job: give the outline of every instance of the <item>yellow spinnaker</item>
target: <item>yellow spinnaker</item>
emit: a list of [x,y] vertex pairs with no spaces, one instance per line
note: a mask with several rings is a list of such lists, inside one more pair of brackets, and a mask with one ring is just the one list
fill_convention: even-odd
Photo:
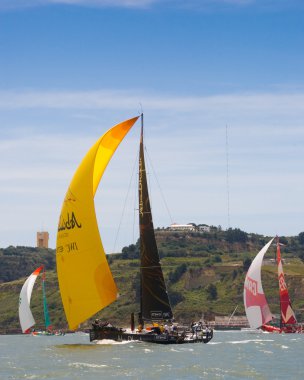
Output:
[[101,178],[107,165],[116,149],[127,133],[139,117],[135,117],[116,125],[103,135],[92,147],[84,158],[73,177],[64,200],[59,221],[57,237],[56,254],[57,270],[62,301],[70,329],[76,329],[78,325],[117,299],[117,289],[108,265],[98,228],[94,204],[94,196]]

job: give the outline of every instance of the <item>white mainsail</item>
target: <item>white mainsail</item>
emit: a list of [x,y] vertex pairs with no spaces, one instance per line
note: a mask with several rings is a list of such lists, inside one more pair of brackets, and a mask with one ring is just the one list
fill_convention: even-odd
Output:
[[272,244],[273,240],[272,238],[261,250],[257,255],[251,264],[246,276],[244,286],[244,304],[247,317],[249,323],[251,328],[259,328],[264,324],[272,320],[272,315],[269,308],[265,295],[263,291],[261,279],[261,269],[263,258],[269,247]]
[[43,265],[34,271],[27,279],[24,284],[21,290],[19,300],[19,319],[23,334],[24,333],[28,332],[31,327],[35,325],[35,321],[31,312],[30,308],[30,304],[31,296],[34,284],[40,272],[43,268]]

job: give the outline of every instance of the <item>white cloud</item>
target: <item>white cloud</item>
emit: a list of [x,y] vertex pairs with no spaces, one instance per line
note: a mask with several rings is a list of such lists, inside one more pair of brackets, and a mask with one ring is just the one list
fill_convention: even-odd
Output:
[[145,7],[161,1],[159,0],[45,0],[45,3],[57,4],[80,5],[85,6],[116,7],[132,7],[140,8]]
[[70,108],[73,109],[116,109],[118,104],[121,109],[139,108],[139,103],[143,104],[145,109],[156,110],[182,111],[186,112],[195,111],[199,111],[216,112],[220,110],[225,110],[230,113],[238,112],[271,111],[275,110],[279,113],[296,111],[300,112],[304,112],[304,93],[288,93],[280,94],[266,93],[228,94],[209,96],[186,97],[151,95],[144,94],[140,91],[114,91],[78,91],[73,92],[55,91],[46,92],[36,91],[0,91],[0,108],[5,109],[47,108],[62,109]]
[[0,9],[12,9],[32,7],[36,7],[50,5],[68,5],[73,6],[96,7],[107,7],[138,8],[145,8],[156,3],[159,3],[160,0],[21,0],[0,0]]
[[[5,123],[1,122],[0,135],[0,208],[2,213],[0,247],[15,244],[23,245],[34,244],[36,231],[43,225],[51,234],[51,247],[55,245],[56,227],[58,215],[65,192],[75,170],[88,149],[101,134],[112,125],[137,113],[139,100],[143,104],[145,115],[145,138],[153,164],[174,222],[193,221],[226,226],[227,212],[225,125],[229,126],[230,213],[232,225],[252,232],[288,234],[296,234],[304,229],[300,216],[304,211],[302,200],[304,157],[302,151],[304,140],[304,93],[282,94],[221,94],[213,96],[199,97],[167,96],[133,91],[53,92],[33,91],[29,92],[1,91],[0,96],[1,117],[5,115]],[[114,238],[134,166],[138,150],[138,125],[136,125],[116,152],[103,179],[96,197],[96,206],[101,234],[107,251],[112,251]],[[147,157],[150,176],[152,202],[154,213],[155,226],[167,226],[171,221],[165,207]],[[123,224],[127,232],[119,247],[132,242],[132,220]],[[134,215],[135,177],[126,214]],[[279,219],[278,214],[285,216]]]
[[129,0],[21,0],[0,0],[0,10],[11,10],[19,8],[35,7],[51,5],[64,5],[90,7],[133,8],[143,9],[144,8],[150,8],[154,6],[164,6],[171,9],[178,8],[201,10],[207,10],[211,9],[218,10],[230,8],[234,8],[254,6],[263,9],[271,8],[276,9],[296,6],[301,6],[301,0],[280,0],[278,3],[278,0],[199,0]]

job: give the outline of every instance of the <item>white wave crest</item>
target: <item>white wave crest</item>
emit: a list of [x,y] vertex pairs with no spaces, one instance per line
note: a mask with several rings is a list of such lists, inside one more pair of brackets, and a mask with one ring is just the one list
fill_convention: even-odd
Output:
[[120,345],[134,343],[137,341],[132,340],[134,341],[124,341],[120,342],[108,339],[102,339],[104,340],[99,340],[95,342],[95,344],[102,345]]
[[73,362],[75,363],[69,363],[70,368],[71,367],[80,368],[101,368],[108,367],[108,365],[104,364],[87,363],[77,362]]
[[230,341],[226,343],[233,344],[245,344],[253,342],[255,343],[264,342],[272,342],[275,340],[266,339],[268,340],[262,339],[247,339],[249,340],[235,341]]

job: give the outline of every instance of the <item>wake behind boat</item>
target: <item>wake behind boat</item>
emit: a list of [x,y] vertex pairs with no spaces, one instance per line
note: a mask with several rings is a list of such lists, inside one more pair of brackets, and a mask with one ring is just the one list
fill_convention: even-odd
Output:
[[272,243],[274,239],[271,239],[262,249],[254,259],[246,275],[244,287],[244,304],[247,317],[251,328],[261,328],[263,331],[281,333],[297,333],[302,332],[302,325],[298,324],[291,303],[285,279],[281,257],[279,238],[277,236],[276,243],[277,254],[276,257],[278,269],[278,277],[280,301],[280,321],[277,326],[274,322],[274,317],[271,312],[269,307],[263,290],[261,278],[261,269],[264,256]]
[[[117,299],[117,289],[108,264],[98,231],[94,205],[94,196],[103,173],[108,163],[119,144],[138,118],[136,117],[115,126],[99,139],[87,154],[76,172],[66,195],[61,212],[58,230],[56,256],[58,276],[62,300],[70,329],[75,329],[81,323]],[[181,328],[175,323],[165,283],[155,238],[147,182],[144,156],[143,133],[143,115],[141,115],[141,129],[139,163],[139,180],[138,184],[139,204],[140,252],[140,309],[138,315],[138,327],[135,328],[134,313],[132,316],[129,330],[96,321],[90,331],[90,340],[112,339],[117,341],[136,340],[154,343],[171,344],[208,342],[212,339],[213,331],[200,323],[187,328]]]

